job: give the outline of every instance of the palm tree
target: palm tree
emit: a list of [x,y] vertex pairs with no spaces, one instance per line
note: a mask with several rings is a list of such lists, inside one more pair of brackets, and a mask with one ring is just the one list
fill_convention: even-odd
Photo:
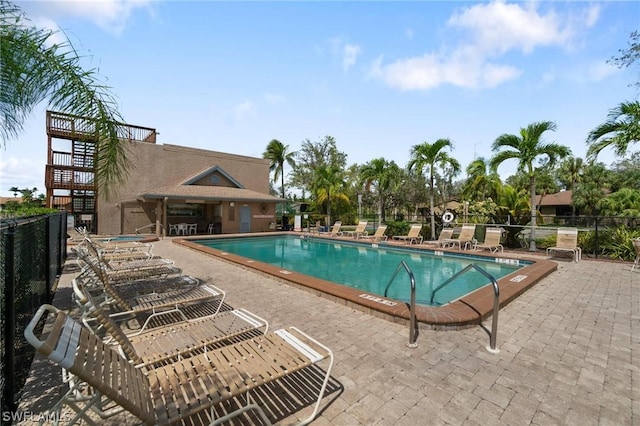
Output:
[[601,210],[601,214],[605,216],[632,217],[636,217],[640,215],[640,190],[629,188],[623,188],[618,191],[599,201],[598,206]]
[[575,191],[572,195],[572,204],[575,204],[587,216],[591,216],[596,210],[601,200],[605,197],[605,193],[602,187],[592,182],[586,182],[578,185]]
[[455,173],[459,172],[461,168],[459,162],[444,151],[445,148],[453,148],[452,142],[448,139],[439,139],[432,144],[426,142],[412,147],[408,167],[410,171],[415,169],[422,174],[427,168],[428,175],[430,194],[431,237],[435,241],[434,191],[434,179],[436,171],[436,166],[445,167],[449,165]]
[[591,216],[596,210],[600,201],[606,196],[605,189],[609,190],[609,184],[612,180],[612,172],[606,167],[604,163],[599,162],[597,163],[588,163],[584,166],[581,179],[577,184],[572,195],[572,204],[574,204],[587,216]]
[[607,147],[612,146],[616,155],[620,157],[624,157],[630,144],[635,143],[640,141],[640,101],[633,102],[624,102],[612,109],[609,113],[609,119],[604,123],[600,125],[590,132],[587,138],[587,143],[589,146],[587,153],[587,157],[594,160],[602,150]]
[[109,93],[109,88],[98,80],[96,70],[85,70],[79,65],[80,57],[66,37],[64,43],[52,43],[52,35],[64,37],[64,33],[40,29],[33,26],[20,8],[5,0],[0,0],[0,64],[0,136],[4,147],[9,140],[17,138],[22,131],[24,123],[35,107],[43,101],[48,99],[48,108],[94,120],[98,138],[97,149],[96,182],[101,193],[108,199],[114,185],[121,182],[128,169],[125,144],[119,139],[117,129],[122,120],[117,109],[116,99]]
[[366,191],[370,191],[374,187],[377,194],[377,212],[379,220],[383,222],[383,201],[386,194],[392,186],[393,186],[400,180],[400,169],[394,161],[388,162],[383,158],[377,158],[364,165],[360,171],[360,176]]
[[530,200],[527,195],[527,191],[523,189],[521,190],[506,183],[502,188],[497,201],[498,205],[496,211],[498,217],[508,217],[508,225],[503,226],[507,229],[507,245],[512,247],[519,246],[518,236],[522,231],[522,226],[527,224],[530,220]]
[[[582,174],[584,167],[584,163],[581,157],[570,157],[562,162],[558,170],[559,180],[565,182],[568,188],[572,193],[572,197],[577,184],[581,181]],[[572,202],[572,221],[574,221],[576,209],[575,203]]]
[[282,225],[284,230],[284,214],[286,201],[284,179],[284,166],[285,162],[291,167],[295,167],[295,161],[294,159],[295,153],[288,151],[289,146],[284,144],[277,139],[273,139],[268,143],[266,150],[263,154],[263,158],[271,160],[270,169],[274,174],[273,180],[275,184],[279,177],[281,178],[281,184],[283,203],[282,214]]
[[322,203],[326,202],[327,226],[331,226],[331,204],[332,198],[342,199],[348,202],[349,200],[348,196],[342,191],[344,184],[342,169],[334,165],[324,165],[315,169],[314,188],[313,188],[316,195],[316,199],[318,203]]
[[530,251],[536,251],[535,236],[535,229],[537,220],[536,195],[536,176],[537,170],[533,163],[541,157],[546,157],[546,166],[552,167],[559,158],[563,158],[571,154],[570,148],[554,143],[543,143],[541,139],[543,132],[556,130],[556,124],[549,121],[534,122],[525,128],[521,128],[519,135],[505,134],[498,137],[492,144],[492,150],[496,153],[490,161],[491,167],[496,168],[507,159],[515,159],[519,160],[518,171],[525,174],[529,181],[531,230]]
[[462,189],[462,194],[465,199],[477,201],[489,198],[497,202],[502,187],[502,183],[496,169],[491,168],[486,158],[480,157],[470,163],[466,169],[467,175],[467,179]]

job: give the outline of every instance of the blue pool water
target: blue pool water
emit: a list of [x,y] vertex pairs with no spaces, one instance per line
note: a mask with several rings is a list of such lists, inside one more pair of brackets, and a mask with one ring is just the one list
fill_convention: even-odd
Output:
[[[441,284],[461,270],[472,263],[477,265],[497,280],[526,265],[520,260],[520,265],[507,264],[478,256],[446,255],[393,247],[382,244],[377,247],[371,245],[320,239],[303,239],[291,236],[270,236],[266,237],[249,237],[194,241],[196,243],[282,268],[358,289],[373,294],[384,296],[385,289],[401,261],[405,261],[414,274],[416,282],[416,302],[425,305],[444,305],[490,283],[484,275],[473,269],[462,275],[435,294],[434,303],[430,303],[432,292]],[[409,280],[402,270],[389,289],[387,297],[407,302],[410,298]]]

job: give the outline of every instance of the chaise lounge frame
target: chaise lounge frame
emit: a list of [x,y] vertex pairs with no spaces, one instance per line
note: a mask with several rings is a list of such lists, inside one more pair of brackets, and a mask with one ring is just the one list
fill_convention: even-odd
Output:
[[403,235],[393,236],[393,239],[406,242],[408,244],[416,243],[417,244],[421,244],[423,239],[422,235],[420,233],[422,229],[422,225],[418,224],[413,224],[410,228],[407,235]]
[[[332,350],[293,326],[207,352],[206,356],[202,355],[185,359],[154,369],[139,368],[125,359],[88,329],[62,311],[51,305],[42,305],[28,324],[24,333],[27,340],[41,355],[54,362],[94,390],[96,396],[85,404],[74,421],[86,415],[87,410],[100,401],[106,399],[121,406],[147,425],[164,425],[182,421],[188,422],[190,417],[209,409],[213,417],[213,407],[241,396],[247,397],[247,405],[212,421],[211,425],[217,425],[246,412],[255,410],[265,422],[270,423],[261,407],[252,402],[248,392],[283,378],[294,381],[293,373],[324,361],[329,363],[312,413],[299,424],[309,424],[317,414],[329,380],[334,361]],[[50,314],[54,316],[51,331],[45,336],[37,337],[35,331],[39,323]]]
[[[139,366],[157,365],[167,361],[180,359],[237,340],[243,340],[243,336],[253,337],[259,334],[265,334],[270,326],[266,320],[244,309],[234,309],[195,319],[189,320],[183,315],[183,320],[152,329],[142,328],[133,333],[126,333],[95,301],[90,291],[74,280],[74,293],[83,313],[82,322],[96,333],[105,330],[109,335],[102,339],[108,343],[115,342],[119,347],[121,354]],[[92,327],[91,323],[99,323]]]
[[563,228],[557,228],[556,246],[546,248],[546,255],[553,257],[558,252],[568,252],[572,254],[572,258],[577,264],[581,259],[581,248],[577,245],[578,235],[578,228]]
[[487,249],[494,254],[498,252],[503,252],[504,250],[503,246],[500,242],[502,235],[502,228],[486,228],[485,234],[485,238],[484,242],[474,244],[474,250]]

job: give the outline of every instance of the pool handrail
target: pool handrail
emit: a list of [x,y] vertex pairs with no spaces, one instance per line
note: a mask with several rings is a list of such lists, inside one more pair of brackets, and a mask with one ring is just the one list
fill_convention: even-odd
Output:
[[416,343],[418,331],[416,319],[415,306],[416,297],[415,294],[416,287],[415,282],[415,278],[413,272],[404,260],[401,261],[387,285],[384,292],[384,297],[387,297],[388,290],[391,284],[395,279],[399,272],[401,267],[403,267],[409,275],[411,288],[410,303],[410,319],[409,342],[407,345],[410,348],[417,348],[417,343]]
[[494,298],[492,318],[492,327],[491,332],[487,331],[490,337],[490,346],[486,347],[487,351],[494,353],[499,353],[499,349],[496,348],[497,328],[498,323],[499,301],[499,295],[500,293],[498,284],[494,277],[475,264],[470,264],[448,279],[443,283],[434,289],[431,295],[430,303],[433,304],[435,293],[453,281],[459,276],[473,268],[488,278],[492,283],[494,291]]

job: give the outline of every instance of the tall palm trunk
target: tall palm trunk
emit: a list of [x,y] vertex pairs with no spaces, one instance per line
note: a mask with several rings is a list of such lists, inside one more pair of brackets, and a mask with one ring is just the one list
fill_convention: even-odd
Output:
[[327,225],[326,223],[328,230],[332,226],[331,221],[331,202],[330,189],[331,188],[327,187]]
[[434,240],[436,239],[435,234],[435,223],[434,200],[434,180],[433,171],[432,169],[430,176],[430,205],[431,227],[431,239]]
[[[285,227],[284,219],[286,206],[286,202],[287,201],[283,201],[282,206],[281,227],[282,231]],[[285,195],[284,176],[284,172],[282,171],[281,176],[281,182],[282,196],[283,200],[285,200]],[[284,163],[283,161],[280,165],[281,171],[282,169],[283,170]]]
[[536,221],[537,217],[536,213],[537,209],[536,210],[535,195],[535,176],[531,175],[530,178],[530,186],[531,208],[531,226],[530,243],[529,252],[536,252],[535,232],[536,228]]

